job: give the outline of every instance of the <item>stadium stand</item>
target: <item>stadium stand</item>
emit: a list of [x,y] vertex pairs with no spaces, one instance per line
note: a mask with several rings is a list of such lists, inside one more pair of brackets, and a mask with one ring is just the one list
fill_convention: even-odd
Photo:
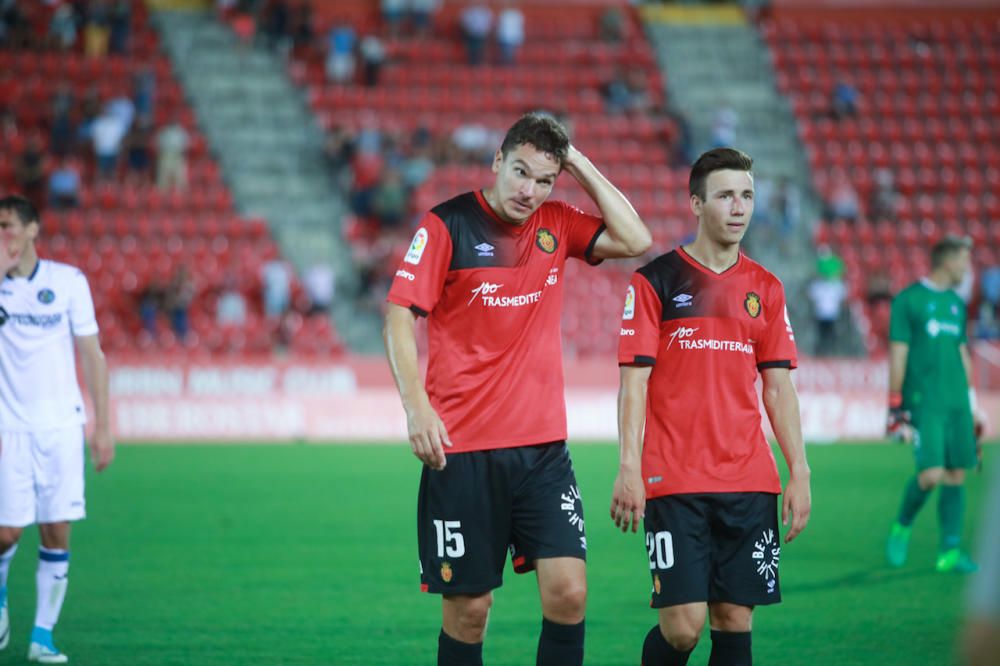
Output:
[[[24,43],[0,50],[0,107],[13,116],[15,129],[4,136],[6,154],[18,156],[30,141],[40,141],[48,153],[51,99],[58,88],[66,86],[77,100],[95,89],[101,102],[132,93],[133,77],[149,68],[155,76],[154,129],[178,119],[192,140],[187,156],[189,185],[186,191],[158,189],[150,176],[136,180],[127,173],[125,149],[112,179],[99,179],[88,144],[76,148],[83,179],[78,206],[65,210],[43,209],[43,231],[38,245],[41,256],[81,266],[90,279],[105,349],[112,353],[173,352],[187,356],[230,354],[270,354],[277,344],[300,354],[332,354],[343,348],[327,316],[304,317],[303,289],[297,280],[292,282],[292,311],[278,322],[265,319],[261,303],[261,265],[281,255],[264,220],[243,218],[234,211],[232,198],[166,57],[160,51],[143,2],[131,3],[130,35],[125,52],[83,57],[83,38],[65,52],[45,43],[52,9],[44,3],[19,3],[31,31]],[[152,281],[168,282],[182,264],[190,271],[195,292],[189,311],[190,330],[181,340],[162,316],[153,330],[144,330],[139,313],[141,296]],[[244,324],[223,326],[216,323],[215,302],[225,281],[235,281],[249,305]],[[13,159],[0,161],[0,191],[17,192]],[[48,155],[43,162],[49,174],[57,161]],[[78,104],[73,111],[74,125],[80,121]]]
[[[816,228],[816,244],[828,244],[844,259],[851,297],[870,352],[883,353],[888,329],[889,300],[885,293],[880,298],[873,281],[885,279],[884,291],[891,295],[927,270],[927,248],[944,233],[968,233],[975,241],[974,261],[976,274],[1000,262],[1000,198],[1000,98],[995,83],[1000,77],[1000,16],[996,11],[875,12],[785,12],[761,24],[761,31],[771,48],[780,90],[790,97],[798,120],[800,137],[808,149],[816,191],[828,201],[839,177],[846,176],[857,193],[861,212],[854,221],[829,215]],[[888,173],[898,195],[888,209],[874,205],[878,170]],[[843,82],[857,91],[855,107],[840,115],[832,111],[834,88]]]
[[[617,43],[599,39],[600,19],[606,5],[563,6],[558,3],[523,4],[527,38],[514,65],[487,64],[467,65],[458,23],[463,4],[447,2],[435,19],[436,36],[431,40],[405,36],[387,41],[388,60],[377,86],[367,87],[358,82],[341,85],[326,82],[323,47],[296,49],[289,71],[295,81],[307,88],[309,101],[325,127],[359,128],[366,121],[388,131],[409,133],[421,125],[437,136],[446,136],[471,119],[501,134],[521,113],[547,109],[572,125],[574,142],[627,194],[653,231],[656,251],[668,250],[692,229],[687,208],[686,170],[671,167],[671,142],[677,129],[665,114],[608,114],[601,89],[621,71],[641,70],[654,108],[664,109],[662,77],[636,15],[626,13],[628,39]],[[619,317],[629,273],[636,264],[619,264],[589,272],[570,262],[567,268],[563,342],[568,353],[582,355],[614,352],[618,338],[606,323]],[[457,194],[493,182],[487,164],[445,163],[413,194],[410,213],[415,215]],[[383,32],[376,3],[345,0],[335,3],[313,2],[316,34],[325,36],[336,21],[350,24],[358,36]],[[553,196],[590,210],[595,207],[567,175],[562,177]]]

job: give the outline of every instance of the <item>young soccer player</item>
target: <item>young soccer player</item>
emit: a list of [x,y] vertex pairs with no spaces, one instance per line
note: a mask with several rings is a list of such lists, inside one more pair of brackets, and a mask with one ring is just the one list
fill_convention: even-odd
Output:
[[15,195],[0,199],[0,413],[0,649],[7,647],[10,637],[6,587],[9,569],[24,527],[38,523],[41,543],[37,572],[37,608],[27,659],[42,663],[65,663],[69,659],[54,646],[52,633],[60,613],[68,582],[70,522],[84,518],[84,408],[77,381],[74,339],[96,414],[96,425],[90,444],[96,470],[102,471],[114,458],[114,445],[109,428],[107,367],[98,339],[98,328],[87,280],[77,268],[39,258],[34,245],[41,225],[36,209],[26,200]]
[[620,334],[619,358],[621,379],[619,399],[620,468],[613,490],[611,516],[618,528],[635,531],[643,519],[653,587],[651,606],[659,610],[658,623],[647,634],[642,650],[642,666],[670,666],[686,664],[709,616],[712,641],[710,666],[748,666],[751,662],[751,623],[754,607],[780,602],[778,567],[781,548],[776,508],[782,488],[771,449],[763,434],[755,383],[758,373],[763,379],[763,401],[790,472],[781,507],[782,522],[792,521],[784,542],[791,542],[807,524],[811,508],[810,475],[803,444],[797,396],[789,375],[798,357],[780,280],[739,251],[755,206],[751,157],[737,150],[719,147],[702,155],[692,167],[689,183],[691,209],[698,221],[696,240],[650,262],[634,274],[627,292]]
[[[496,179],[488,189],[463,194],[437,206],[423,218],[391,287],[385,326],[386,351],[405,408],[412,451],[424,463],[418,499],[418,542],[422,589],[442,596],[442,625],[438,645],[439,666],[481,665],[483,642],[494,589],[499,587],[508,549],[517,572],[536,571],[543,617],[536,659],[540,666],[570,666],[583,663],[586,543],[582,506],[568,450],[561,355],[560,324],[566,260],[570,256],[595,265],[605,258],[639,256],[650,246],[651,235],[628,201],[569,141],[564,128],[547,115],[527,114],[510,128],[492,163]],[[602,217],[590,216],[567,204],[547,200],[562,170],[568,171],[596,202]],[[426,383],[419,376],[414,327],[419,316],[428,317],[429,353]]]
[[939,486],[938,513],[940,528],[940,545],[935,566],[939,572],[971,573],[977,569],[976,563],[960,549],[961,529],[964,511],[964,485],[966,470],[977,465],[976,429],[980,426],[976,415],[975,392],[970,386],[971,360],[966,342],[966,305],[954,290],[970,268],[971,239],[947,235],[931,249],[931,275],[908,286],[893,299],[890,320],[890,387],[888,433],[912,442],[917,472],[905,487],[901,506],[887,543],[887,560],[892,567],[903,566],[906,562],[913,521],[934,488]]

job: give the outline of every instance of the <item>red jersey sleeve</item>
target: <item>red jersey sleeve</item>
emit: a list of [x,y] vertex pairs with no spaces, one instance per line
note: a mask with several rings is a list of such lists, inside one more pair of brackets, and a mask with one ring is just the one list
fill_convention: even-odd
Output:
[[660,328],[662,317],[662,303],[654,288],[644,276],[637,272],[633,274],[630,284],[627,289],[621,325],[618,359],[620,365],[655,365],[660,341]]
[[756,348],[756,359],[759,370],[776,367],[797,368],[797,353],[793,331],[788,314],[784,293],[782,285],[778,281],[770,291],[770,297],[765,305],[764,315],[766,319],[766,326],[763,338]]
[[404,257],[397,270],[387,298],[389,302],[411,309],[424,317],[433,310],[439,300],[452,256],[452,244],[450,234],[441,219],[432,213],[427,213],[423,218]]
[[594,247],[600,235],[604,232],[605,226],[602,218],[588,214],[569,204],[561,203],[564,218],[563,227],[567,245],[567,256],[585,260],[588,264],[595,265],[601,263],[602,259],[596,259],[592,257]]

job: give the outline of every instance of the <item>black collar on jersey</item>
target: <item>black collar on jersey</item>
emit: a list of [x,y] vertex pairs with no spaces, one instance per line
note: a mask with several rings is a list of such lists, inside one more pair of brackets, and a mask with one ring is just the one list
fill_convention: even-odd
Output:
[[685,259],[697,267],[710,276],[718,278],[725,277],[742,264],[743,254],[741,250],[739,253],[736,262],[721,272],[717,272],[706,266],[695,258],[682,246],[678,246],[677,251]]
[[27,278],[29,282],[32,281],[37,274],[39,270],[40,266],[40,259],[36,259],[36,263],[31,273]]

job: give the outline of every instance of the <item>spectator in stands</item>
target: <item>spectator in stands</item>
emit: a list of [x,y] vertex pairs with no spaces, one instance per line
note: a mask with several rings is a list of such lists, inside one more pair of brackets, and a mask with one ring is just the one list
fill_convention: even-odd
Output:
[[385,47],[381,40],[374,34],[369,34],[362,39],[359,48],[363,65],[364,81],[365,85],[369,87],[377,86],[381,72],[387,56]]
[[97,161],[97,170],[99,178],[106,180],[111,179],[114,175],[124,136],[123,126],[119,119],[108,109],[97,118],[93,126],[92,133],[93,150]]
[[267,47],[272,50],[287,51],[288,45],[291,17],[291,11],[286,0],[270,0],[265,12],[263,31]]
[[185,341],[189,332],[189,310],[196,293],[196,288],[187,265],[181,264],[176,270],[164,293],[164,308],[169,317],[171,328],[179,341]]
[[398,170],[389,168],[384,171],[380,180],[372,193],[371,205],[372,211],[377,219],[381,228],[386,229],[399,227],[405,220],[409,200],[409,196]]
[[153,139],[153,128],[152,119],[148,116],[142,115],[133,126],[125,141],[127,150],[129,179],[143,183],[148,180],[150,167],[150,155]]
[[432,147],[429,142],[425,143],[413,142],[409,152],[400,165],[400,173],[405,187],[411,192],[422,185],[430,178],[434,171],[435,165],[431,155]]
[[311,2],[305,1],[301,1],[293,12],[291,29],[294,48],[301,48],[311,46],[315,37],[314,20],[312,6]]
[[647,89],[645,75],[641,69],[635,68],[627,69],[621,68],[605,89],[605,97],[606,107],[609,113],[647,113],[651,111],[652,99]]
[[711,133],[711,148],[728,147],[733,147],[736,143],[737,130],[739,123],[739,115],[737,111],[727,103],[723,103],[716,110],[712,120]]
[[14,171],[15,182],[23,195],[31,201],[43,201],[45,192],[45,169],[43,147],[40,139],[36,135],[31,135],[26,143],[25,147],[17,158]]
[[92,134],[93,126],[101,112],[101,103],[100,96],[96,87],[92,84],[84,94],[81,104],[81,119],[77,129],[77,140],[78,144],[89,144],[92,139]]
[[386,31],[387,36],[394,41],[399,38],[401,34],[403,22],[405,18],[406,0],[380,0],[381,15]]
[[869,305],[874,307],[881,303],[889,303],[892,298],[892,284],[889,275],[883,270],[878,270],[869,274],[866,287],[866,300]]
[[834,219],[843,219],[853,223],[860,216],[860,199],[856,190],[843,170],[838,168],[833,171],[831,177],[832,182],[828,204],[828,216]]
[[798,188],[793,184],[789,178],[783,176],[778,179],[769,203],[772,218],[782,238],[786,239],[790,237],[797,226],[801,216],[801,200]]
[[623,43],[627,36],[627,18],[623,10],[619,7],[610,7],[601,14],[599,21],[599,36],[602,41],[611,44],[616,44]]
[[57,6],[50,19],[48,30],[49,43],[55,48],[64,51],[72,50],[77,39],[77,28],[76,19],[72,5],[67,2],[62,2]]
[[831,114],[836,119],[843,119],[857,114],[858,107],[859,93],[856,87],[848,81],[841,80],[836,83],[832,94],[831,107]]
[[481,65],[484,61],[487,41],[492,30],[493,14],[489,6],[481,2],[468,4],[459,17],[467,53],[467,60],[470,65]]
[[819,250],[817,269],[818,277],[809,286],[809,296],[811,301],[818,334],[815,352],[818,356],[825,356],[834,353],[836,348],[836,323],[839,318],[842,305],[847,294],[842,277],[842,261],[826,246],[822,246]]
[[1000,266],[992,266],[983,271],[980,283],[981,300],[977,325],[977,337],[988,339],[995,339],[1000,337]]
[[49,192],[49,202],[52,207],[59,210],[77,207],[80,203],[81,185],[80,172],[73,159],[65,159],[50,173],[48,186]]
[[135,114],[147,116],[151,118],[154,117],[154,108],[156,92],[156,78],[154,70],[150,67],[144,67],[137,72],[133,80],[133,85],[132,100]]
[[673,123],[675,130],[673,136],[671,164],[674,168],[689,168],[693,162],[692,155],[692,131],[686,115],[678,108],[668,103],[663,110],[663,115]]
[[411,22],[417,38],[426,38],[430,36],[433,26],[433,17],[440,7],[441,0],[410,0],[409,5],[409,13]]
[[334,24],[329,33],[326,63],[326,72],[328,80],[335,83],[349,83],[354,79],[356,66],[354,53],[357,40],[353,27],[344,21],[339,21]]
[[72,114],[74,102],[71,88],[63,82],[57,88],[53,95],[51,108],[50,133],[49,149],[52,154],[60,158],[65,157],[74,149],[74,129],[72,119]]
[[8,107],[4,107],[0,112],[0,140],[4,141],[8,144],[12,143],[20,134],[16,115],[12,109]]
[[497,21],[496,38],[500,53],[500,60],[502,64],[511,65],[515,63],[519,52],[525,41],[525,19],[523,13],[517,6],[509,4],[500,11]]
[[293,276],[290,266],[280,258],[275,258],[264,263],[261,269],[262,295],[265,316],[272,320],[278,320],[289,310],[291,291],[291,285]]
[[223,286],[216,305],[216,321],[220,327],[241,327],[246,323],[248,306],[246,299],[239,287],[238,280],[232,275],[228,275],[223,282]]
[[346,189],[347,183],[346,177],[349,173],[351,164],[354,158],[356,146],[355,137],[347,128],[338,125],[331,128],[327,135],[324,150],[324,156],[335,184],[342,189]]
[[87,5],[84,32],[84,47],[86,55],[93,58],[102,58],[107,54],[109,45],[111,14],[106,0],[93,0]]
[[892,172],[886,168],[878,168],[874,174],[874,186],[869,207],[869,215],[871,219],[876,220],[895,221],[897,213],[900,194],[896,190]]
[[336,281],[334,272],[329,263],[321,261],[313,264],[307,268],[303,276],[303,283],[306,295],[309,300],[308,314],[311,315],[328,313],[332,305],[335,295],[335,287]]
[[157,187],[162,190],[177,189],[186,192],[187,186],[187,153],[190,143],[190,136],[177,117],[173,122],[159,130],[156,137],[157,157]]
[[110,24],[109,47],[110,53],[120,55],[127,53],[131,24],[131,4],[130,0],[115,0],[114,5],[110,11],[109,26]]
[[0,7],[0,46],[20,49],[29,48],[32,41],[31,26],[18,0],[6,0]]
[[452,142],[457,152],[458,159],[463,162],[475,164],[486,164],[493,155],[493,149],[497,143],[496,139],[497,133],[480,123],[472,121],[460,125],[453,130],[451,137]]
[[151,336],[155,337],[157,320],[159,314],[163,308],[167,288],[163,279],[154,275],[139,294],[139,313],[143,328]]

